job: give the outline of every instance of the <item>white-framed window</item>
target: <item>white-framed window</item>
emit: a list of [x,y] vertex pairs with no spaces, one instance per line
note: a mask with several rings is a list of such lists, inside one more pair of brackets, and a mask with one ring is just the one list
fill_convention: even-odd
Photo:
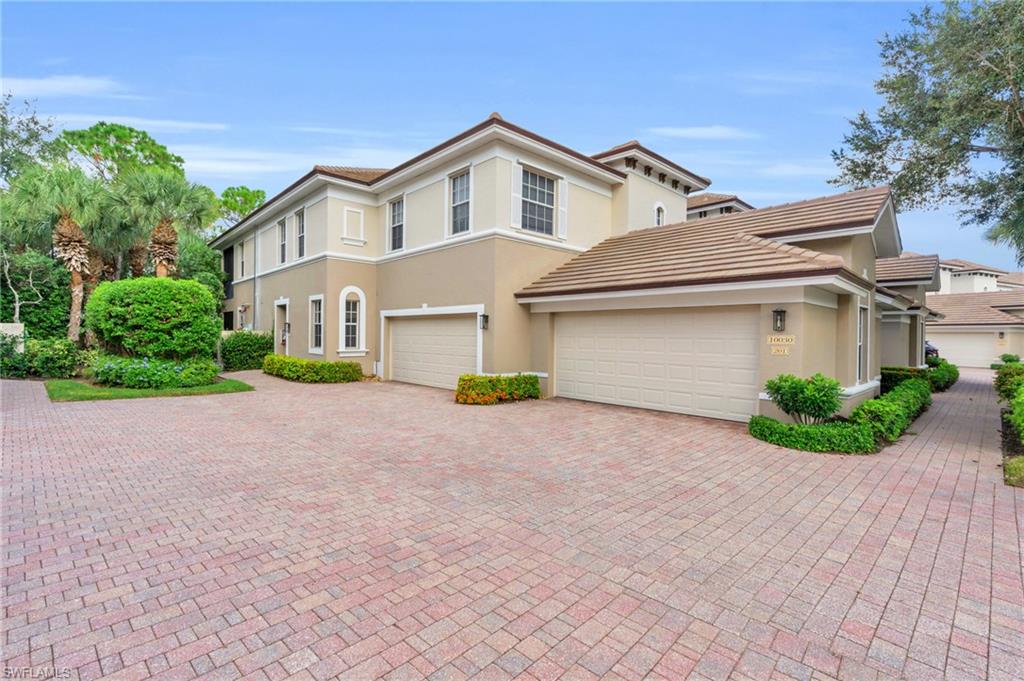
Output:
[[239,243],[238,247],[239,259],[239,277],[240,279],[245,277],[245,248],[244,241]]
[[393,251],[400,250],[404,247],[404,197],[389,202],[389,240],[390,246],[389,250]]
[[858,311],[856,341],[857,360],[856,375],[856,382],[861,383],[865,382],[868,368],[868,358],[867,353],[868,349],[867,336],[869,332],[869,309],[865,306],[860,306]]
[[285,264],[287,257],[287,225],[285,219],[281,219],[277,224],[278,228],[279,248],[279,264]]
[[707,216],[707,211],[705,210],[701,210],[703,211],[699,211],[698,216],[700,218],[706,218]]
[[663,226],[665,223],[665,215],[666,215],[664,206],[658,204],[655,208],[655,226]]
[[312,353],[322,354],[323,350],[323,295],[318,295],[310,296],[309,301],[309,351]]
[[339,303],[339,343],[338,354],[342,356],[353,356],[366,354],[366,300],[364,292],[356,286],[347,286],[340,292]]
[[525,168],[522,172],[522,205],[521,228],[548,235],[554,235],[555,187],[555,180]]
[[450,178],[451,196],[451,220],[450,229],[452,235],[468,232],[470,228],[470,172],[468,169]]
[[295,214],[296,242],[296,258],[302,258],[305,256],[306,246],[305,242],[306,238],[305,227],[305,214],[304,209],[300,209]]

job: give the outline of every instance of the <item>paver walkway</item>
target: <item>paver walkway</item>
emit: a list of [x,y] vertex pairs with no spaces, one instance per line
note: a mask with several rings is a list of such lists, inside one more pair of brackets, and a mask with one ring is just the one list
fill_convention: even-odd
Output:
[[1024,491],[1003,487],[999,469],[997,409],[987,371],[965,371],[961,382],[915,424],[915,432],[875,457],[847,457],[791,452],[751,440],[739,424],[561,400],[486,407],[455,406],[446,392],[397,384],[297,385],[249,372],[256,392],[204,397],[50,404],[38,382],[3,382],[3,653],[9,676],[67,671],[65,678],[376,678],[714,678],[1024,678],[1024,587],[1022,583]]

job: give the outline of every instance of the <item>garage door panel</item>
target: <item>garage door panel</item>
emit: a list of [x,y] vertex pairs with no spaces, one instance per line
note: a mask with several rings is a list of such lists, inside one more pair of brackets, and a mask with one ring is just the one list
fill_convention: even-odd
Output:
[[996,346],[996,332],[983,331],[974,333],[968,332],[929,332],[926,337],[938,348],[940,356],[959,366],[988,368],[993,362],[997,361],[998,354],[1008,350],[998,350]]
[[473,315],[397,318],[391,321],[391,380],[454,389],[460,375],[475,372],[477,364],[476,319]]
[[676,310],[637,312],[567,313],[556,316],[556,394],[574,398],[739,420],[744,420],[756,410],[758,345],[758,317],[756,307],[741,307],[722,311]]

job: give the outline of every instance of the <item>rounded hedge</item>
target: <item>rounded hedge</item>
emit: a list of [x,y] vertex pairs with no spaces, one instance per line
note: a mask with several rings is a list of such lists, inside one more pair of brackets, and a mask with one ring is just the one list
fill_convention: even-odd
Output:
[[208,358],[213,356],[220,333],[221,322],[216,314],[217,304],[209,290],[197,281],[146,277],[101,283],[90,296],[85,311],[86,328],[93,331],[101,345],[109,352],[125,355],[180,360],[196,357]]
[[232,333],[221,340],[221,357],[225,371],[233,371],[262,368],[265,356],[274,353],[274,343],[272,334],[245,330],[240,330]]

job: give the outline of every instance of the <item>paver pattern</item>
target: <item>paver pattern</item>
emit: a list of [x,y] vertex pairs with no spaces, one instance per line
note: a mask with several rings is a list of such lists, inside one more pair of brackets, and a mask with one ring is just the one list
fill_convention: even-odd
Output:
[[397,384],[300,385],[246,372],[256,392],[204,397],[50,404],[39,382],[3,382],[3,663],[22,676],[59,672],[66,678],[446,679],[733,678],[1024,678],[1023,491],[1003,486],[998,465],[998,412],[986,371],[965,371],[961,382],[915,424],[913,433],[875,457],[848,457],[792,452],[751,440],[740,424],[562,400],[483,407],[456,406],[444,391]]

